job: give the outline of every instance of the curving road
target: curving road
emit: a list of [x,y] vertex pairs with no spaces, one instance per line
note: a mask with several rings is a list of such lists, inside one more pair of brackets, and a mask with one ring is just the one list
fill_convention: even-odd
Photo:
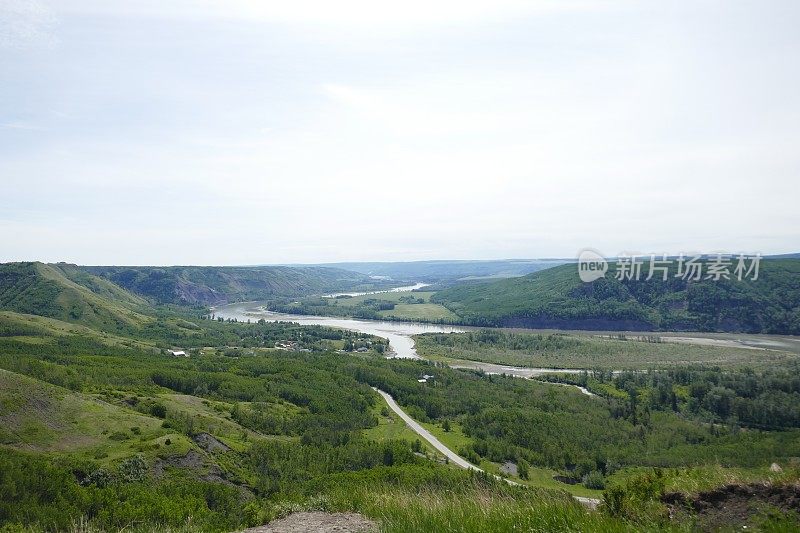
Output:
[[384,399],[392,410],[403,419],[408,426],[428,442],[436,449],[448,458],[452,462],[465,469],[472,469],[478,471],[483,471],[480,468],[470,463],[454,452],[446,446],[427,430],[402,410],[402,409],[396,402],[391,395],[379,389],[373,387]]
[[[381,395],[392,410],[414,431],[433,446],[437,450],[447,457],[449,461],[465,469],[470,469],[483,472],[482,469],[467,461],[447,447],[432,434],[406,413],[402,409],[390,394],[374,387],[372,388]],[[600,503],[599,499],[576,496],[573,496],[578,502],[590,509],[595,509]],[[512,485],[521,485],[518,483],[498,475],[493,475],[498,479],[505,481]]]

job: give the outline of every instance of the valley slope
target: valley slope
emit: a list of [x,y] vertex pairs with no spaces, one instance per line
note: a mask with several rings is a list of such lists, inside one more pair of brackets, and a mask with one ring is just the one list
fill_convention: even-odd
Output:
[[787,334],[800,335],[800,259],[767,259],[762,261],[758,280],[710,280],[688,281],[675,277],[674,268],[666,282],[657,277],[651,280],[616,280],[613,267],[605,277],[586,284],[578,278],[576,264],[562,265],[525,276],[486,283],[464,283],[438,292],[430,298],[432,302],[442,304],[459,317],[462,323],[475,325],[538,328],[613,330],[718,331]]

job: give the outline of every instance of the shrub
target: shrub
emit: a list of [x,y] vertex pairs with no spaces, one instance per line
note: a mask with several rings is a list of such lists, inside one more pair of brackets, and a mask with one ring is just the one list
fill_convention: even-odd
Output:
[[135,482],[141,482],[146,478],[148,469],[146,463],[141,455],[137,455],[123,461],[122,462],[119,467],[119,474],[122,481],[130,483]]
[[584,475],[582,479],[582,482],[585,487],[591,489],[596,489],[601,490],[605,488],[605,481],[604,476],[598,470],[594,470],[589,473]]

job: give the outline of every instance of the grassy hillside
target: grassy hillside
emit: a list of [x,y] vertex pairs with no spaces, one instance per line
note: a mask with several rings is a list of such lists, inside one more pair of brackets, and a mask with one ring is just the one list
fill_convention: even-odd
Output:
[[719,280],[687,281],[674,277],[675,267],[670,272],[669,280],[663,281],[657,276],[650,281],[620,280],[614,279],[614,265],[605,277],[590,283],[580,282],[575,264],[559,266],[523,277],[488,283],[461,285],[438,292],[431,300],[444,305],[460,317],[463,322],[473,324],[549,328],[614,330],[675,330],[730,331],[800,334],[800,259],[770,259],[762,261],[759,279],[755,281]]
[[104,279],[83,272],[73,266],[58,264],[53,265],[34,262],[0,264],[0,309],[21,313],[38,315],[81,324],[106,330],[120,330],[141,326],[150,320],[147,314],[147,303],[142,298],[132,294]]
[[[203,310],[156,304],[153,300],[172,300],[172,296],[164,294],[159,298],[157,289],[133,284],[134,288],[143,291],[146,297],[135,294],[109,280],[72,265],[26,262],[0,264],[0,341],[53,343],[57,341],[75,344],[78,337],[94,345],[118,345],[144,347],[139,341],[147,340],[146,344],[163,348],[174,346],[190,347],[221,346],[240,337],[220,324],[199,320],[206,314]],[[258,270],[254,273],[231,275],[228,269],[194,267],[181,270],[225,278],[225,295],[214,292],[208,299],[221,298],[249,299],[264,295],[269,291],[306,293],[353,287],[367,279],[363,275],[328,269],[296,269]],[[285,337],[271,338],[277,332],[270,329],[270,338],[252,339],[249,345],[270,347]],[[158,278],[158,269],[143,269],[138,272],[148,279]],[[165,287],[174,282],[185,288],[174,276],[177,270],[165,278]],[[124,270],[119,270],[120,281],[129,282]],[[296,335],[283,327],[279,334]]]
[[[77,393],[24,376],[0,369],[0,444],[21,449],[41,451],[89,451],[96,455],[108,456],[110,451],[114,456],[125,456],[137,452],[136,445],[153,440],[167,432],[161,428],[161,420],[118,407],[84,394]],[[131,442],[131,428],[135,428],[137,439]]]
[[137,349],[150,352],[154,350],[154,343],[120,335],[97,330],[81,325],[50,318],[7,311],[0,311],[0,350],[8,348],[9,344],[26,345],[31,349],[37,349],[43,352],[54,348],[62,352],[68,344],[77,344],[85,346],[89,343],[99,347],[131,349]]
[[370,290],[387,286],[387,282],[377,281],[366,275],[337,268],[321,267],[260,266],[254,267],[124,267],[89,266],[80,268],[86,272],[105,278],[130,291],[158,303],[195,304],[218,304],[238,301],[257,300],[278,297],[291,297],[347,291]]

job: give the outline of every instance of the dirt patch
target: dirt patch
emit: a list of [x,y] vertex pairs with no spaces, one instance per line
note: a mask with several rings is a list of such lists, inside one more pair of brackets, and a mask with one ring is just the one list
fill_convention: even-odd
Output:
[[771,512],[790,513],[800,513],[800,484],[783,485],[750,484],[748,485],[728,485],[692,496],[687,496],[681,493],[668,493],[661,499],[669,506],[671,516],[690,514],[696,516],[698,527],[706,531],[728,528],[742,529],[743,527],[752,525],[759,517]]
[[169,466],[185,469],[189,469],[196,470],[202,468],[204,463],[204,459],[202,455],[194,450],[189,450],[185,456],[175,456],[164,459],[157,459],[153,465],[153,472],[156,477],[163,475],[164,469]]
[[240,491],[242,499],[251,499],[254,495],[250,488],[235,480],[231,480],[227,474],[216,463],[207,463],[206,459],[201,454],[194,450],[189,450],[185,456],[176,456],[163,459],[158,459],[153,463],[152,472],[155,478],[160,478],[164,475],[166,467],[171,467],[183,469],[191,472],[197,479],[208,482],[224,484],[235,488]]
[[302,533],[306,532],[341,533],[370,532],[377,531],[377,525],[362,515],[353,513],[298,512],[284,518],[275,520],[264,526],[248,529],[241,533]]
[[223,452],[230,450],[229,447],[208,433],[198,433],[191,438],[199,447],[208,452],[214,452],[218,451]]
[[514,462],[508,461],[501,465],[500,470],[501,474],[505,476],[518,476],[518,467]]

